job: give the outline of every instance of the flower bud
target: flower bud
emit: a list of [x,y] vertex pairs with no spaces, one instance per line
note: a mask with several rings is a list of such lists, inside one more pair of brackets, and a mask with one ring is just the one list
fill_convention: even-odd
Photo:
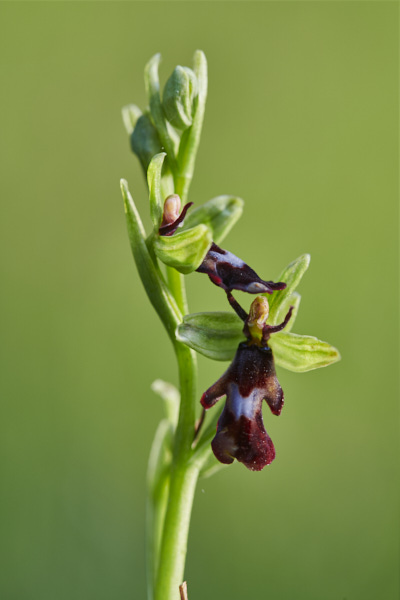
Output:
[[194,103],[198,95],[198,83],[195,73],[188,67],[177,66],[166,83],[163,93],[163,107],[166,118],[176,129],[184,130],[191,126],[193,121]]
[[181,200],[178,194],[170,194],[166,199],[164,203],[163,218],[161,226],[169,225],[177,220],[180,214],[181,204]]
[[157,132],[148,114],[144,114],[138,118],[138,119],[130,139],[132,151],[136,154],[139,159],[145,174],[146,175],[148,167],[154,155],[162,152],[162,145]]

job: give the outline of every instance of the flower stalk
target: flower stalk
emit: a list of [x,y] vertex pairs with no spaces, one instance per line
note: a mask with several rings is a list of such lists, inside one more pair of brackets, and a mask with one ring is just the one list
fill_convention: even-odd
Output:
[[[198,477],[205,473],[215,472],[220,464],[230,464],[236,459],[252,470],[259,471],[275,459],[275,448],[264,427],[261,410],[262,402],[266,400],[273,414],[279,415],[283,406],[283,392],[276,375],[275,364],[299,372],[328,365],[340,358],[336,349],[316,338],[290,333],[301,301],[296,289],[309,263],[309,255],[302,256],[285,269],[277,282],[263,279],[241,259],[218,246],[243,213],[243,201],[233,196],[219,196],[193,209],[187,201],[201,135],[207,94],[207,63],[203,52],[196,51],[192,68],[176,66],[161,95],[158,71],[161,57],[157,53],[145,67],[145,83],[150,107],[144,113],[134,105],[123,108],[123,118],[131,143],[131,147],[141,163],[148,186],[152,231],[147,235],[125,179],[121,182],[129,239],[139,275],[148,297],[167,332],[177,360],[179,392],[170,384],[157,380],[152,387],[164,401],[166,413],[157,430],[150,455],[147,478],[147,558],[148,600],[187,600],[187,587],[183,581],[192,506]],[[231,312],[189,314],[184,275],[195,272],[203,273],[226,294]],[[198,394],[196,351],[214,360],[233,360],[231,365],[215,384],[202,394]],[[232,295],[234,289],[258,295],[247,312]],[[205,421],[205,412],[225,395],[227,400],[224,409]],[[200,408],[200,395],[203,412],[197,421],[196,414]]]

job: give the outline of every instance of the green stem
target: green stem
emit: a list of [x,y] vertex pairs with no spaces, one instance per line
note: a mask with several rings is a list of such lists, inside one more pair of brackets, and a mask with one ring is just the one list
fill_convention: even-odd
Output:
[[[193,454],[192,447],[195,423],[195,412],[197,373],[196,354],[182,343],[176,341],[175,348],[178,363],[181,398],[178,423],[175,434],[168,503],[164,523],[164,528],[158,562],[158,570],[155,591],[155,600],[176,600],[179,592],[179,586],[183,580],[190,520],[195,490],[200,468],[190,460]],[[183,278],[170,278],[171,290],[177,302],[185,297],[185,291]]]
[[155,600],[177,600],[178,596],[179,585],[183,582],[190,520],[195,490],[199,472],[197,467],[192,466],[191,468],[175,468],[171,482],[169,503],[165,520],[163,542],[161,550],[158,574],[155,593]]
[[184,281],[184,276],[180,273],[173,267],[167,267],[166,270],[167,274],[167,278],[170,289],[174,290],[174,295],[177,305],[183,316],[189,312],[188,308],[186,292]]
[[[194,495],[200,467],[198,462],[193,460],[192,446],[195,427],[195,413],[197,373],[196,354],[185,345],[174,340],[171,335],[177,357],[181,396],[178,422],[175,433],[168,496],[168,502],[164,519],[165,488],[153,497],[152,514],[158,516],[151,524],[153,531],[153,557],[149,557],[150,565],[157,570],[154,596],[155,600],[176,600],[179,593],[179,586],[183,581],[188,535]],[[175,185],[175,192],[181,196],[182,202],[186,203],[188,192],[194,169],[195,160],[200,139],[207,93],[207,64],[203,52],[197,51],[194,58],[194,68],[199,84],[199,93],[192,127],[181,140],[179,156],[175,156],[173,145],[162,110],[159,89],[158,69],[160,55],[153,57],[146,67],[145,78],[152,116],[167,154]],[[182,314],[188,313],[184,279],[175,269],[167,268],[168,289],[172,294],[178,310]],[[157,550],[160,527],[164,524],[159,554]],[[150,585],[150,596],[153,591]]]

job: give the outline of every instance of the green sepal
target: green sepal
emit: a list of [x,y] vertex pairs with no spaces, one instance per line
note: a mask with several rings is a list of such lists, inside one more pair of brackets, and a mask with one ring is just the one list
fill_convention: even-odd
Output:
[[152,158],[147,171],[147,179],[149,191],[150,209],[150,213],[154,228],[157,232],[161,224],[163,212],[163,200],[161,190],[161,175],[163,163],[167,153],[159,153]]
[[211,232],[206,225],[198,225],[198,226],[185,231],[180,232],[170,236],[156,236],[153,245],[155,253],[160,260],[167,265],[176,269],[183,274],[189,274],[198,268],[203,261],[212,243],[212,237]]
[[183,342],[191,348],[209,358],[214,360],[225,361],[232,360],[240,343],[246,339],[243,333],[243,323],[239,317],[233,313],[223,312],[205,312],[203,313],[195,313],[184,316],[183,321],[178,327],[176,333],[177,339]]
[[340,360],[340,355],[337,349],[332,346],[328,343],[320,340],[315,337],[284,332],[273,334],[268,342],[273,351],[274,357],[276,364],[291,371],[298,372],[304,372],[330,365]]
[[139,107],[133,104],[122,107],[122,114],[123,122],[127,131],[128,135],[132,134],[138,120],[142,115],[142,112]]
[[293,292],[292,294],[284,298],[278,307],[274,314],[274,319],[268,318],[267,323],[271,325],[275,325],[279,324],[283,322],[291,306],[293,307],[292,315],[288,323],[282,331],[289,332],[292,330],[294,324],[298,313],[301,297],[298,292]]
[[242,215],[244,203],[242,199],[234,196],[226,195],[221,195],[210,200],[201,206],[192,211],[186,216],[183,228],[188,229],[202,223],[208,226],[212,232],[212,239],[217,245],[222,241]]
[[131,148],[134,154],[138,157],[145,175],[145,177],[150,163],[154,156],[161,152],[162,148],[162,144],[156,129],[153,124],[149,115],[147,114],[143,114],[138,119],[130,138]]
[[288,265],[281,274],[277,281],[284,282],[287,284],[286,289],[273,292],[273,294],[267,296],[270,308],[269,322],[275,324],[277,323],[276,319],[276,315],[282,302],[295,291],[310,263],[310,254],[304,254],[299,257]]
[[160,396],[163,401],[165,413],[166,417],[175,431],[178,420],[180,398],[180,394],[176,387],[173,385],[160,379],[156,379],[151,385],[152,391]]
[[184,130],[191,126],[193,121],[194,101],[198,94],[198,85],[196,76],[190,68],[178,65],[173,72],[167,81],[164,88],[162,105],[167,120],[177,129]]

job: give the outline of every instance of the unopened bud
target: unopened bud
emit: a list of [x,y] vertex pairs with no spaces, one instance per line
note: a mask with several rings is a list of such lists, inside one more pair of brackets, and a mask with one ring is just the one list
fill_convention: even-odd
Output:
[[153,156],[161,152],[162,152],[162,145],[157,132],[148,114],[144,114],[138,118],[138,119],[130,139],[132,151],[136,154],[139,159],[146,176],[147,170]]
[[261,340],[263,336],[263,330],[269,315],[269,306],[267,298],[263,296],[258,296],[252,303],[250,307],[249,316],[247,320],[247,327],[251,338]]
[[164,203],[163,218],[161,226],[165,226],[170,224],[177,220],[180,214],[181,206],[181,200],[178,194],[172,194],[167,197]]
[[163,107],[167,120],[176,128],[180,130],[184,130],[191,126],[193,121],[194,106],[194,102],[198,94],[198,84],[196,74],[188,67],[177,66],[166,83],[163,93]]

